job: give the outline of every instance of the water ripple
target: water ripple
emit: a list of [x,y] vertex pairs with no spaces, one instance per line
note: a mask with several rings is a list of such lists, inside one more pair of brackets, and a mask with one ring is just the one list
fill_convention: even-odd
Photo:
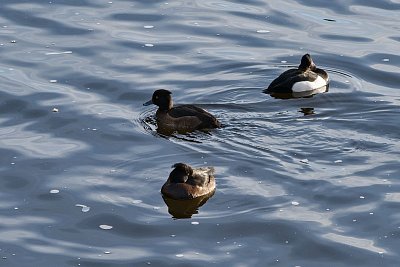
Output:
[[[294,1],[289,2],[249,0],[234,3],[230,1],[88,1],[84,0],[20,1],[3,0],[0,9],[1,62],[0,67],[0,155],[0,226],[2,263],[8,266],[48,265],[117,266],[165,265],[202,266],[211,264],[225,266],[322,266],[398,266],[400,261],[397,253],[400,219],[398,214],[399,138],[399,41],[397,11],[400,5],[394,1],[352,1],[348,2]],[[211,199],[184,219],[173,217],[159,190],[176,162],[186,162],[194,166],[215,166],[217,189]],[[145,109],[142,105],[159,87],[171,90],[176,104],[194,103],[208,110],[221,120],[223,127],[210,132],[168,136],[157,133],[154,116],[155,107]],[[277,100],[262,92],[274,78],[287,69],[298,66],[301,56],[309,52],[317,65],[327,70],[331,79],[329,91],[305,98]]]

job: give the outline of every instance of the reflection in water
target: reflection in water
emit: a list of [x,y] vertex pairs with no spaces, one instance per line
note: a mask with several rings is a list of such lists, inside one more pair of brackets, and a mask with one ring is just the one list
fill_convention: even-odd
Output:
[[145,112],[140,115],[139,122],[142,126],[145,131],[148,132],[153,135],[158,136],[162,138],[168,139],[172,137],[178,140],[194,143],[202,143],[202,141],[198,140],[200,136],[207,135],[205,136],[209,136],[213,135],[209,131],[205,130],[201,130],[190,133],[181,134],[175,131],[164,131],[160,128],[158,128],[156,120],[155,115],[149,115],[148,112]]
[[307,108],[300,108],[299,112],[303,113],[305,115],[303,116],[311,115],[315,114],[314,108],[309,107]]
[[191,218],[193,214],[198,214],[198,208],[205,204],[208,200],[210,198],[214,195],[215,191],[215,190],[210,193],[206,195],[201,196],[197,198],[188,200],[176,200],[163,195],[163,197],[162,195],[164,201],[168,207],[168,211],[175,219],[190,218]]
[[321,87],[317,89],[308,91],[300,92],[279,93],[273,92],[269,93],[269,92],[264,91],[264,93],[269,94],[273,97],[279,99],[283,99],[302,98],[308,98],[320,93],[324,93],[329,91],[329,83],[328,85]]
[[[398,251],[400,187],[398,180],[400,98],[398,89],[400,58],[397,53],[400,41],[395,15],[400,5],[391,0],[351,1],[281,1],[209,1],[99,1],[85,0],[53,1],[33,0],[2,0],[0,4],[1,53],[0,72],[0,258],[1,266],[54,266],[207,266],[213,263],[219,266],[400,266]],[[331,77],[330,93],[310,98],[278,100],[261,93],[266,81],[275,78],[277,68],[269,66],[265,62],[291,62],[305,49],[319,55],[318,63],[326,67]],[[202,133],[162,135],[155,120],[156,106],[144,110],[141,105],[155,87],[174,87],[181,103],[201,103],[226,125],[223,129]],[[218,195],[204,205],[208,196],[181,201],[158,197],[164,171],[156,166],[168,166],[175,162],[211,163],[220,171]],[[195,227],[187,220],[170,220],[191,217],[202,221]],[[285,98],[309,97],[322,90],[305,95],[291,94]],[[90,207],[90,211],[82,212],[76,204]],[[60,189],[60,194],[49,194],[50,189]],[[114,226],[109,230],[100,229],[99,225]],[[166,214],[165,200],[172,215]],[[60,112],[51,112],[55,106]]]

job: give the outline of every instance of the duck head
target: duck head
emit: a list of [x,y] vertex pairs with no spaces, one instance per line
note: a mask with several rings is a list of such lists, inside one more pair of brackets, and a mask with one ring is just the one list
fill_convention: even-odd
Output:
[[185,183],[188,179],[193,173],[193,169],[188,165],[183,163],[176,163],[171,167],[175,169],[170,173],[168,180],[169,179],[171,183]]
[[172,108],[173,107],[173,103],[171,94],[173,94],[169,91],[164,89],[159,89],[154,92],[152,96],[152,97],[153,98],[142,105],[147,106],[152,104],[156,105],[162,110],[168,110]]
[[311,70],[315,70],[316,66],[313,61],[310,55],[308,54],[306,54],[302,57],[301,62],[298,68],[304,71],[309,69]]

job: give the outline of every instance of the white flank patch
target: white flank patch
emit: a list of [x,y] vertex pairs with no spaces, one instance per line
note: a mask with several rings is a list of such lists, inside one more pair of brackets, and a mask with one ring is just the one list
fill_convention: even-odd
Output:
[[313,90],[323,87],[327,85],[327,81],[325,81],[322,77],[318,75],[316,80],[312,82],[308,81],[304,81],[295,83],[292,88],[292,91],[295,92],[301,92]]

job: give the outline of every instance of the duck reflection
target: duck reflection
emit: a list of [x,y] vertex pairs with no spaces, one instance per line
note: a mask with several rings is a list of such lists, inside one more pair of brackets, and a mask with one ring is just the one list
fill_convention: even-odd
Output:
[[320,88],[308,91],[298,92],[287,92],[283,93],[277,92],[268,92],[264,91],[264,93],[266,93],[270,95],[272,97],[279,99],[283,99],[302,98],[308,98],[312,97],[317,94],[324,93],[329,91],[329,83],[328,85],[320,87]]
[[315,112],[314,108],[309,107],[307,108],[300,108],[299,112],[304,114],[304,116],[310,115],[314,115],[315,113]]
[[210,193],[206,195],[201,196],[194,199],[180,200],[173,199],[168,197],[164,195],[162,196],[164,201],[168,207],[168,211],[172,216],[172,217],[176,219],[191,218],[193,214],[198,214],[198,208],[204,205],[208,200],[210,198],[214,195],[215,191],[215,190]]
[[198,207],[202,206],[215,192],[216,185],[214,175],[214,167],[208,167],[194,168],[184,163],[177,163],[172,166],[173,169],[167,180],[162,187],[161,190],[165,202],[169,208],[169,213],[175,218],[189,218],[198,211]]

